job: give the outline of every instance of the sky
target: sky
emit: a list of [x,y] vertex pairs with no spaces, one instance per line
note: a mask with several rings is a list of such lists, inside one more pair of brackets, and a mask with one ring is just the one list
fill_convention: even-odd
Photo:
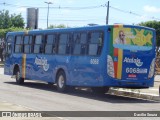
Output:
[[[52,25],[56,25],[63,24],[70,27],[75,27],[86,26],[93,23],[94,24],[105,25],[106,23],[107,8],[106,6],[108,2],[107,0],[0,0],[0,11],[5,10],[9,10],[10,15],[11,14],[21,14],[24,19],[25,23],[27,22],[27,11],[26,11],[28,7],[34,7],[39,8],[39,19],[38,28],[42,28],[43,29],[47,28],[47,11],[48,5],[44,2],[50,2],[54,3],[49,5],[49,13],[48,22],[49,26]],[[152,20],[160,21],[160,0],[109,0],[109,23],[107,24],[114,24],[118,23],[123,24],[136,24]]]

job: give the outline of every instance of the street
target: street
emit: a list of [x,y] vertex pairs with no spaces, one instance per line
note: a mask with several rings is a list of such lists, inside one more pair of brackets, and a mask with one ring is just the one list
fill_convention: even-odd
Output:
[[[26,80],[24,85],[18,85],[16,84],[14,79],[10,78],[10,76],[2,75],[1,73],[0,78],[0,86],[1,84],[0,91],[0,101],[7,101],[7,102],[23,106],[32,110],[37,111],[160,111],[160,103],[146,100],[142,100],[133,98],[122,97],[105,94],[106,95],[95,94],[91,92],[82,90],[77,90],[71,91],[67,93],[61,93],[57,92],[56,87],[45,83],[39,82],[27,81]],[[66,118],[69,119],[74,120],[74,118]],[[80,120],[85,118],[79,118]],[[118,119],[120,118],[116,118],[114,119]]]

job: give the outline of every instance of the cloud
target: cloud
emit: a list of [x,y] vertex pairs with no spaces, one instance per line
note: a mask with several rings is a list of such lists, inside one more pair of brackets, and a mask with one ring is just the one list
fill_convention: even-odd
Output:
[[160,8],[154,7],[156,6],[153,6],[147,5],[143,7],[144,11],[152,13],[160,13]]

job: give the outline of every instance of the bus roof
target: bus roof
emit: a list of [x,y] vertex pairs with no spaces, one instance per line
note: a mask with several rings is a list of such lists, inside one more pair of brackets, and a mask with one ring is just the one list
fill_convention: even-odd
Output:
[[75,31],[90,30],[98,30],[96,29],[101,30],[103,30],[108,28],[109,27],[117,26],[132,27],[137,27],[142,29],[142,28],[151,30],[155,30],[152,28],[151,28],[143,26],[128,25],[118,24],[114,24],[116,25],[103,25],[89,26],[82,27],[68,28],[60,28],[48,29],[38,30],[40,29],[31,30],[27,30],[15,32],[8,32],[7,35],[11,35],[15,34],[15,33],[20,35],[29,34],[36,34],[40,33],[38,34],[42,33],[40,34],[44,33],[57,32],[64,32],[69,31],[67,32],[71,31],[69,32]]

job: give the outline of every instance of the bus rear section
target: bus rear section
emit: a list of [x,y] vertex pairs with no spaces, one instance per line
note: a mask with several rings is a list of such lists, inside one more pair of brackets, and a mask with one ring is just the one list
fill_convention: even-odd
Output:
[[143,27],[133,26],[114,25],[110,28],[112,29],[108,36],[110,42],[109,47],[109,51],[107,57],[107,74],[105,82],[106,85],[111,86],[121,87],[132,88],[145,88],[152,87],[154,83],[154,75],[155,55],[155,31],[152,29]]

